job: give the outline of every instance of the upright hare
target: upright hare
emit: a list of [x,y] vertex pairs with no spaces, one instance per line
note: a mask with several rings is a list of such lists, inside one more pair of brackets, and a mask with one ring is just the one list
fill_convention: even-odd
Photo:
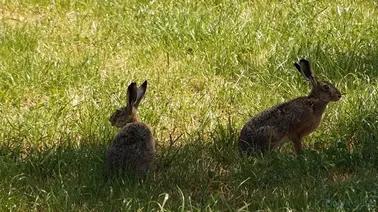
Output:
[[263,111],[259,114],[249,120],[243,127],[240,134],[238,146],[240,152],[245,153],[249,153],[258,152],[262,153],[270,149],[276,148],[288,141],[292,141],[294,143],[296,155],[301,153],[301,139],[314,131],[318,127],[327,104],[333,101],[338,101],[341,97],[340,91],[334,86],[327,82],[317,80],[309,62],[302,58],[299,63],[294,64],[297,70],[303,75],[306,80],[310,81],[312,88],[308,96],[300,97],[294,99],[280,104]]

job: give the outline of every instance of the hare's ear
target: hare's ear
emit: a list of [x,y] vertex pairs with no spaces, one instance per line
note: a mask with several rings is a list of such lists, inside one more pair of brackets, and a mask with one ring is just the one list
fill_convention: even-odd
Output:
[[128,86],[127,93],[127,107],[126,105],[127,110],[131,112],[132,109],[135,103],[137,98],[137,93],[136,84],[137,83],[133,82]]
[[134,107],[137,108],[138,108],[140,102],[143,98],[145,94],[147,87],[147,81],[148,80],[144,81],[142,85],[138,88],[137,92],[137,96],[136,101],[134,104]]
[[295,68],[297,69],[307,82],[308,81],[310,80],[304,75],[304,74],[301,69],[300,65],[298,63],[294,63]]
[[315,75],[310,65],[309,61],[305,60],[306,59],[301,59],[298,67],[298,64],[295,65],[297,69],[301,72],[305,79],[309,81],[314,85],[315,85],[317,81],[316,80]]
[[303,75],[299,64],[298,63],[294,63],[294,65],[299,72]]

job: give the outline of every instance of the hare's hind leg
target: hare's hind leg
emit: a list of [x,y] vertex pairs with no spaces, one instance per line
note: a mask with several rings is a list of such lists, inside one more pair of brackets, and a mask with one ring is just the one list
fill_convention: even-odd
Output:
[[137,161],[136,166],[136,172],[138,177],[145,177],[147,174],[149,170],[149,168],[150,166],[148,161],[142,160],[144,161]]
[[104,172],[106,179],[111,175],[116,172],[121,168],[122,168],[122,157],[119,152],[114,150],[115,149],[110,149],[107,151],[106,158],[106,166]]
[[264,152],[278,147],[282,144],[281,141],[283,142],[286,141],[277,128],[273,126],[264,126],[259,128],[251,130],[246,138],[247,139],[240,139],[239,144],[239,149],[241,149],[243,153],[244,152],[257,152],[264,153]]
[[137,160],[135,169],[136,168],[135,172],[137,180],[138,180],[139,184],[143,183],[143,182],[146,178],[149,171],[150,166],[149,165],[148,161],[142,160],[143,161],[138,161]]
[[257,146],[258,146],[264,151],[265,151],[277,148],[278,147],[281,145],[282,136],[280,135],[279,131],[276,127],[272,126],[266,126],[256,129],[255,134],[255,138]]

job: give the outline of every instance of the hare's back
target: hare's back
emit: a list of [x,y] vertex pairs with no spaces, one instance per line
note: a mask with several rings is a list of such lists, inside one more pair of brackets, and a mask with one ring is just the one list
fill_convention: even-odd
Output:
[[155,153],[155,142],[151,131],[147,125],[143,123],[132,123],[125,125],[121,130],[116,136],[112,145],[108,148],[107,152],[107,156],[109,160],[113,160],[117,162],[122,163],[126,162],[131,164],[138,163],[145,161],[152,161],[154,157]]
[[130,145],[137,144],[143,146],[150,145],[154,145],[154,141],[152,133],[150,129],[146,124],[138,122],[134,123],[130,123],[124,126],[121,130],[116,136],[115,139],[115,143],[118,145]]
[[280,130],[287,131],[309,118],[311,116],[312,110],[308,105],[306,97],[300,97],[290,101],[280,104],[268,109],[263,111],[259,114],[249,120],[246,125],[252,128],[258,128],[266,126],[271,126],[275,127]]

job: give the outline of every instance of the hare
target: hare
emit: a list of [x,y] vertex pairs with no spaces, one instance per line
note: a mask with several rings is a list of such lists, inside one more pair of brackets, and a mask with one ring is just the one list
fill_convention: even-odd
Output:
[[296,154],[300,154],[302,146],[301,139],[314,131],[319,125],[326,106],[332,101],[338,101],[341,97],[340,91],[334,86],[327,82],[317,80],[309,62],[302,58],[299,63],[293,63],[296,68],[312,86],[311,91],[308,96],[299,97],[275,106],[264,111],[252,118],[244,125],[241,131],[238,144],[238,148],[240,152],[249,154],[254,153],[263,153],[268,150],[277,148],[287,141],[293,141]]
[[115,111],[109,119],[112,125],[120,128],[120,132],[115,137],[113,142],[107,150],[106,157],[106,168],[105,172],[106,178],[113,171],[117,169],[127,169],[133,171],[138,178],[143,178],[149,170],[155,157],[155,141],[149,126],[139,121],[137,114],[137,110],[140,102],[144,96],[147,88],[147,80],[137,89],[135,81],[128,86],[127,93],[127,105]]

